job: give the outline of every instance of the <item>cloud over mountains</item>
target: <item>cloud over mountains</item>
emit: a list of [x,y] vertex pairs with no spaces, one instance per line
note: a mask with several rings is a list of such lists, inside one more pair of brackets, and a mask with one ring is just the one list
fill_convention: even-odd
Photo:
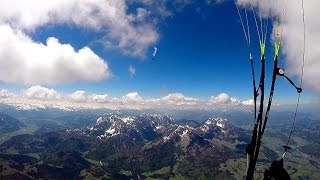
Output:
[[225,93],[222,93],[216,96],[212,96],[207,99],[200,99],[186,96],[180,93],[172,93],[159,98],[145,98],[140,96],[138,92],[131,92],[119,98],[117,97],[112,97],[106,94],[89,94],[84,91],[78,91],[68,94],[37,85],[21,91],[20,93],[12,93],[7,90],[3,89],[0,92],[1,97],[0,102],[6,104],[15,106],[22,109],[42,108],[51,107],[70,109],[77,108],[82,108],[95,109],[99,108],[122,109],[159,109],[163,108],[174,109],[212,109],[228,107],[234,107],[249,106],[253,105],[252,100],[242,101],[236,98],[232,97]]

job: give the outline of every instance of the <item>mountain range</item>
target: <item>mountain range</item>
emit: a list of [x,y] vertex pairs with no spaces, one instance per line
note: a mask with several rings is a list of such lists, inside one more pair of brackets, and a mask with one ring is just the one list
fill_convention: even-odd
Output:
[[[2,113],[0,120],[7,123],[0,124],[1,128],[7,130],[11,126],[16,127],[9,132],[2,131],[0,146],[0,179],[243,179],[246,167],[246,157],[244,151],[251,137],[251,131],[241,128],[243,125],[248,126],[240,119],[247,119],[251,113],[229,111],[221,113],[224,118],[206,118],[202,120],[190,118],[175,118],[164,113],[160,114],[150,111],[142,113],[138,111],[72,112],[61,112],[52,110],[44,111],[17,111],[11,114],[18,119]],[[319,157],[319,127],[316,120],[308,119],[308,116],[303,116],[304,119],[299,118],[296,126],[299,131],[295,132],[291,142],[293,148],[285,162],[286,168],[291,176],[300,179],[314,179],[320,166]],[[277,116],[277,121],[270,121],[261,149],[257,168],[256,179],[261,178],[264,170],[274,160],[279,158],[283,150],[282,145],[287,142],[286,133],[290,129],[287,125],[289,113],[283,113]],[[195,115],[189,117],[203,117],[197,111]],[[209,117],[209,112],[202,114]]]
[[[187,120],[182,123],[176,121],[171,117],[167,115],[151,114],[145,113],[138,116],[129,116],[118,113],[110,113],[99,116],[95,123],[87,127],[56,132],[47,132],[39,134],[25,135],[18,135],[0,145],[1,160],[9,163],[0,167],[9,173],[2,178],[20,177],[34,179],[32,178],[58,179],[63,177],[68,178],[88,178],[93,177],[103,179],[132,179],[159,178],[165,179],[183,177],[198,179],[214,178],[218,176],[227,177],[226,173],[219,171],[219,164],[232,157],[236,158],[244,155],[235,148],[239,144],[248,142],[249,137],[245,131],[230,124],[226,119],[218,118],[210,118],[202,123],[195,126],[189,126]],[[223,144],[228,143],[229,147]]]

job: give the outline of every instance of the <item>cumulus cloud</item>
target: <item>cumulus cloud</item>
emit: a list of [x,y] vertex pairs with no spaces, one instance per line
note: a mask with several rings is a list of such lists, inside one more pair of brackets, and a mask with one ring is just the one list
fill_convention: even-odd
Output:
[[19,94],[14,94],[4,89],[0,91],[0,103],[2,103],[15,106],[20,108],[29,109],[33,107],[42,108],[51,107],[63,109],[86,108],[86,109],[99,108],[122,109],[155,109],[159,108],[178,109],[213,109],[231,107],[229,108],[244,107],[249,106],[253,104],[251,100],[240,102],[239,99],[232,97],[225,93],[215,96],[213,96],[206,100],[186,96],[181,93],[172,93],[159,98],[144,98],[140,96],[138,92],[131,92],[119,98],[110,96],[106,94],[90,94],[80,90],[70,94],[66,94],[58,91],[37,85],[24,90]]
[[94,94],[89,98],[92,99],[93,102],[101,103],[105,103],[110,101],[109,98],[110,97],[106,94],[101,95],[97,94]]
[[246,106],[253,106],[254,104],[254,100],[250,99],[251,100],[242,101],[242,104]]
[[14,94],[9,92],[9,91],[5,89],[1,89],[0,92],[0,98],[8,98],[13,96]]
[[[133,1],[119,0],[57,0],[53,1],[33,0],[14,0],[10,1],[0,1],[0,62],[2,65],[0,71],[0,80],[9,83],[26,84],[31,85],[35,84],[50,85],[72,83],[80,81],[99,81],[107,79],[111,77],[111,73],[106,61],[95,54],[90,48],[86,47],[77,50],[73,48],[71,44],[63,44],[59,42],[58,38],[49,37],[46,43],[41,43],[33,41],[30,35],[36,30],[45,26],[66,25],[75,26],[98,32],[101,36],[101,41],[107,48],[117,48],[127,54],[138,56],[143,56],[148,48],[153,45],[159,38],[156,26],[158,19],[165,18],[173,14],[169,7],[175,10],[183,8],[185,5],[192,4],[191,0],[156,1],[144,0]],[[131,75],[135,73],[134,68],[130,69]]]
[[7,83],[30,84],[43,84],[50,85],[70,83],[81,81],[98,81],[109,78],[111,77],[111,73],[105,61],[98,56],[89,48],[85,47],[77,51],[69,44],[62,44],[55,38],[49,38],[45,44],[35,42],[20,30],[13,30],[9,25],[0,25],[0,80]]
[[[282,37],[283,37],[281,49],[286,57],[286,68],[288,74],[300,77],[301,75],[301,71],[303,55],[303,38],[304,34],[303,30],[302,9],[301,1],[288,1],[287,13],[284,13],[286,5],[286,0],[279,0],[270,2],[269,0],[236,0],[241,6],[252,6],[258,11],[260,6],[263,17],[274,17],[279,20],[279,24],[283,29]],[[306,29],[306,56],[304,69],[303,86],[308,88],[319,94],[320,92],[320,71],[319,72],[320,64],[319,58],[320,56],[320,31],[317,31],[320,27],[318,16],[318,8],[314,8],[320,6],[320,1],[316,0],[308,0],[304,1]]]
[[225,104],[240,105],[241,103],[239,99],[231,97],[227,94],[226,93],[222,93],[217,96],[211,96],[208,101],[208,104]]
[[135,75],[136,71],[136,70],[131,64],[128,69],[129,74],[131,78]]
[[72,95],[71,93],[71,98],[73,101],[80,102],[85,102],[87,100],[87,96],[85,92],[86,91],[78,91],[74,92]]
[[31,31],[46,25],[59,24],[69,24],[90,29],[104,33],[104,44],[110,47],[115,47],[120,48],[123,52],[134,55],[143,55],[147,48],[152,44],[156,42],[158,38],[158,34],[153,24],[147,21],[143,21],[149,13],[144,8],[138,8],[136,13],[128,13],[127,1],[123,0],[66,0],[45,1],[41,0],[13,0],[11,1],[0,1],[0,23],[10,24],[10,26],[27,31]]
[[[92,94],[90,95],[85,92],[80,90],[70,94],[66,94],[61,92],[38,85],[34,86],[32,86],[26,90],[22,90],[22,93],[20,94],[15,95],[15,96],[19,98],[25,98],[35,100],[40,100],[48,102],[55,102],[59,101],[65,103],[65,102],[78,103],[107,103],[112,101],[107,94]],[[7,97],[13,97],[14,95],[14,94],[9,92],[8,90],[2,89],[0,92],[0,97],[6,98]]]
[[160,101],[161,103],[169,105],[175,105],[179,106],[188,105],[196,105],[199,101],[198,99],[190,97],[186,97],[186,96],[180,93],[171,93],[173,94],[168,94],[168,95],[161,98]]
[[53,89],[48,89],[48,88],[37,85],[38,86],[33,86],[24,91],[23,92],[23,96],[24,96],[31,99],[50,100],[60,99],[61,95],[58,92]]
[[[173,16],[175,12],[180,11],[186,6],[195,2],[191,0],[163,0],[159,1],[151,0],[137,0],[135,1],[128,1],[128,3],[134,3],[138,2],[143,3],[146,7],[146,9],[148,9],[154,14],[152,15],[160,16],[160,18],[164,19],[164,18]],[[159,20],[155,18],[154,18],[151,20],[154,22]]]
[[150,11],[144,8],[145,6],[135,8],[129,11],[128,2],[125,0],[67,0],[44,1],[40,0],[13,0],[11,1],[0,1],[0,62],[2,65],[0,68],[0,81],[10,83],[25,84],[34,85],[32,84],[51,85],[71,83],[82,81],[99,81],[108,79],[112,76],[109,68],[105,60],[96,55],[90,48],[84,47],[79,50],[74,49],[71,44],[64,44],[59,42],[58,38],[49,36],[46,43],[35,42],[30,35],[38,29],[47,26],[63,25],[74,26],[96,32],[100,35],[101,42],[108,48],[116,48],[120,50],[124,53],[136,56],[143,56],[148,48],[158,40],[158,34],[155,23],[146,19],[150,16]]
[[139,103],[137,104],[143,103],[144,100],[143,99],[138,93],[139,92],[131,92],[133,93],[129,93],[122,97],[122,99],[121,99],[123,104],[129,104],[129,105],[133,103]]

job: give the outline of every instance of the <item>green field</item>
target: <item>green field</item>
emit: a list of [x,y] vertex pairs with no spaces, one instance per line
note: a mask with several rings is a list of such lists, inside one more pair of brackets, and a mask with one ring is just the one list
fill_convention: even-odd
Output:
[[26,123],[26,127],[24,127],[21,129],[17,131],[12,132],[1,135],[0,140],[0,144],[1,144],[6,141],[12,137],[23,134],[31,134],[38,130],[40,128],[37,125],[29,123]]

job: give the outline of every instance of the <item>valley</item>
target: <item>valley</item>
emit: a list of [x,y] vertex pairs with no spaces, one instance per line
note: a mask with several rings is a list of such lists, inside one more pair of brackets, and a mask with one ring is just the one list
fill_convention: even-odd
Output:
[[[1,134],[0,157],[0,175],[2,179],[35,179],[39,178],[52,179],[175,179],[243,179],[246,168],[246,158],[244,150],[251,137],[251,131],[241,128],[244,124],[239,117],[239,113],[230,113],[223,117],[230,118],[209,118],[202,120],[187,118],[176,119],[170,115],[146,112],[135,113],[114,111],[116,112],[92,113],[69,113],[51,118],[42,115],[39,119],[32,117],[19,118],[21,125],[16,131]],[[292,151],[286,156],[285,167],[293,179],[316,179],[319,175],[318,171],[320,167],[319,146],[317,126],[310,126],[309,123],[316,124],[315,120],[298,121],[297,128],[303,128],[293,136]],[[281,146],[286,142],[285,133],[288,128],[284,125],[272,123],[269,128],[264,138],[257,168],[257,179],[262,179],[264,170],[274,160],[280,157],[283,150]],[[241,117],[250,117],[250,113],[243,113]]]

